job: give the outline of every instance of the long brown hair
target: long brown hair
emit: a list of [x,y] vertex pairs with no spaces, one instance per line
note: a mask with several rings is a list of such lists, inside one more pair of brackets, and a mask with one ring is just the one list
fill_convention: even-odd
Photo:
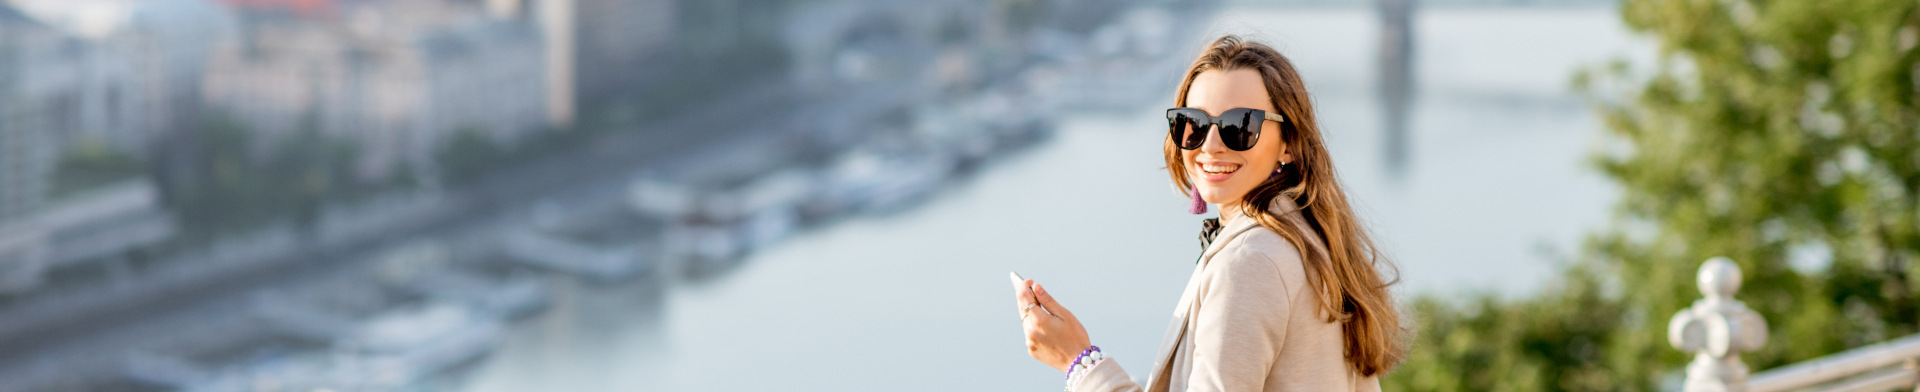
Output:
[[[1398,364],[1404,355],[1399,317],[1387,287],[1397,281],[1397,267],[1380,252],[1354,214],[1335,175],[1332,163],[1317,125],[1306,88],[1289,60],[1267,45],[1228,35],[1213,41],[1190,66],[1179,88],[1174,106],[1184,108],[1193,80],[1204,71],[1255,70],[1261,75],[1272,106],[1286,117],[1279,132],[1293,158],[1280,174],[1266,180],[1242,197],[1243,213],[1266,228],[1277,233],[1301,251],[1311,289],[1316,290],[1328,320],[1341,322],[1345,333],[1345,356],[1351,366],[1363,375],[1383,374]],[[1272,201],[1282,196],[1294,199],[1312,233],[1305,233],[1265,211]],[[1179,190],[1193,189],[1180,150],[1169,137],[1163,146],[1169,174]],[[1307,235],[1313,235],[1328,254],[1307,242]],[[1395,278],[1391,281],[1382,278],[1382,270],[1392,271]]]

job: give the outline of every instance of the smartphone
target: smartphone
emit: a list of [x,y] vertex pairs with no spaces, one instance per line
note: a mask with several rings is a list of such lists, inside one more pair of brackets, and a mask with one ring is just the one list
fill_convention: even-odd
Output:
[[[1016,272],[1010,271],[1010,278],[1013,284],[1016,288],[1025,283],[1026,279]],[[1038,303],[1037,295],[1035,295],[1030,298],[1031,303]],[[1052,315],[1052,313],[1044,307],[1040,307],[1045,314]],[[1030,291],[1031,293],[1031,286],[1029,286]]]

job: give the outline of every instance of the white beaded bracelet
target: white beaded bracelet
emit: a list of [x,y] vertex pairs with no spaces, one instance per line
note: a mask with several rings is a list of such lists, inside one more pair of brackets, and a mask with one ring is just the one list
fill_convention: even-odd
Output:
[[1067,373],[1066,392],[1072,392],[1072,386],[1080,380],[1086,377],[1091,368],[1107,358],[1101,350],[1096,346],[1092,346],[1081,353],[1069,367]]

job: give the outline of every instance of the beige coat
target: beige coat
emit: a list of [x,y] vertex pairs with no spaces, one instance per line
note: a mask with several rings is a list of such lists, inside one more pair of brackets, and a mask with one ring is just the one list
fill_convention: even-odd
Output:
[[[1317,291],[1307,288],[1307,270],[1302,263],[1301,252],[1278,234],[1244,216],[1229,221],[1201,256],[1175,310],[1171,324],[1145,388],[1135,383],[1115,361],[1107,360],[1089,369],[1087,376],[1068,388],[1074,391],[1379,391],[1378,378],[1360,375],[1344,360],[1344,331],[1320,309]],[[1269,208],[1285,223],[1307,228],[1294,202],[1280,196]],[[1323,247],[1316,240],[1309,245]]]

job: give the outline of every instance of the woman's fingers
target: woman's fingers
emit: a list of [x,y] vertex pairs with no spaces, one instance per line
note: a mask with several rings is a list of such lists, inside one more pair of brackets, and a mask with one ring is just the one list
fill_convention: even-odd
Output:
[[1033,299],[1034,295],[1032,288],[1033,283],[1031,279],[1027,279],[1016,285],[1016,308],[1021,314],[1023,318],[1027,318],[1027,313],[1032,310],[1028,306],[1034,303]]
[[1040,285],[1028,280],[1016,291],[1021,294],[1021,302],[1034,306],[1021,305],[1023,310],[1022,325],[1027,349],[1030,356],[1059,370],[1064,371],[1077,353],[1089,346],[1084,327]]
[[1023,315],[1022,321],[1023,333],[1025,340],[1027,351],[1031,357],[1048,363],[1045,353],[1045,342],[1052,333],[1047,322],[1051,321],[1052,317],[1035,317],[1044,315],[1036,311]]
[[1038,301],[1039,307],[1045,308],[1048,313],[1057,317],[1064,318],[1071,318],[1071,313],[1058,303],[1046,290],[1042,285],[1034,284],[1032,290],[1034,293],[1034,298]]

